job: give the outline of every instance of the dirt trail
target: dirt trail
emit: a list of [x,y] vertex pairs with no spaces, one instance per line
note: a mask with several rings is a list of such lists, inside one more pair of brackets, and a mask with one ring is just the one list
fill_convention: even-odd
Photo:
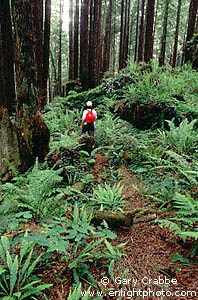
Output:
[[[173,262],[169,257],[170,254],[178,253],[185,258],[190,250],[182,248],[179,238],[177,238],[165,228],[161,228],[156,224],[152,222],[145,222],[135,224],[127,231],[120,230],[118,234],[118,243],[123,242],[127,242],[127,254],[120,262],[115,271],[115,277],[118,283],[113,286],[116,288],[117,294],[115,298],[107,296],[105,299],[145,299],[149,300],[166,299],[176,300],[193,299],[198,299],[198,289],[197,285],[198,279],[198,273],[196,267],[191,264],[185,265],[178,262]],[[120,169],[121,178],[120,182],[123,186],[123,195],[127,203],[126,211],[135,208],[144,208],[143,198],[145,185],[136,178],[128,169],[124,167]],[[93,169],[93,174],[96,181],[98,181],[102,172],[104,172],[104,167],[108,169],[108,162],[104,154],[97,152],[95,165]],[[119,277],[123,277],[123,283],[119,282]],[[156,208],[156,215],[159,215],[159,213]]]

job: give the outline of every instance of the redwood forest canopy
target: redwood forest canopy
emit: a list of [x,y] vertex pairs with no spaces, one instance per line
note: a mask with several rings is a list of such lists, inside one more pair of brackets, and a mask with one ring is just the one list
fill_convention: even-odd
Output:
[[[19,110],[19,102],[32,107],[35,110],[42,110],[47,103],[47,96],[50,100],[54,95],[65,95],[67,81],[78,81],[84,90],[95,87],[99,84],[106,73],[112,74],[124,68],[128,63],[137,62],[148,62],[153,59],[156,64],[175,67],[190,61],[197,67],[197,61],[196,57],[198,24],[197,19],[197,8],[198,4],[196,0],[114,0],[39,0],[33,1],[1,0],[0,38],[1,64],[0,78],[1,82],[1,92],[0,96],[1,102],[8,108],[9,112]],[[47,86],[50,94],[47,95]]]

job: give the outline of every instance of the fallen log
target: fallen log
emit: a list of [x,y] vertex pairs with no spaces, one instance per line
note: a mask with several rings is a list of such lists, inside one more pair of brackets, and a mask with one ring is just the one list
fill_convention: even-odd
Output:
[[[156,217],[156,214],[154,214],[154,210],[149,208],[150,209],[144,208],[137,208],[133,210],[128,212],[112,211],[106,211],[108,210],[101,211],[91,210],[87,211],[88,214],[92,214],[93,216],[92,222],[97,225],[98,225],[103,222],[103,220],[107,222],[110,227],[112,227],[117,228],[122,226],[129,227],[133,225],[134,224],[153,221]],[[152,215],[147,215],[147,214],[151,214]]]
[[119,211],[88,211],[88,213],[93,215],[93,217],[92,222],[97,225],[103,222],[104,219],[107,222],[109,226],[114,227],[126,226],[129,227],[133,225],[133,213],[128,213],[126,214]]

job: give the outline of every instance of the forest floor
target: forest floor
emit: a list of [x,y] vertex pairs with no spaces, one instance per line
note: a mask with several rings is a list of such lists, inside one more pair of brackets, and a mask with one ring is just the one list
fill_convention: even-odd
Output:
[[[115,283],[109,277],[107,285],[102,284],[101,278],[102,268],[98,270],[93,266],[91,266],[91,271],[97,284],[103,295],[103,300],[130,299],[145,299],[149,300],[168,299],[174,300],[177,299],[197,299],[195,292],[198,294],[198,276],[197,267],[192,261],[188,264],[184,264],[171,260],[169,256],[174,253],[178,253],[184,257],[188,257],[190,248],[183,245],[181,240],[172,233],[166,228],[161,228],[153,221],[158,217],[162,218],[168,215],[167,211],[159,212],[155,206],[150,209],[148,201],[144,199],[144,188],[147,187],[134,176],[124,165],[120,170],[120,183],[123,187],[122,193],[127,205],[122,209],[126,212],[135,209],[145,212],[142,216],[137,215],[134,219],[134,224],[130,227],[116,229],[116,233],[118,237],[113,243],[115,245],[121,243],[126,243],[125,255],[114,268]],[[66,300],[68,295],[69,290],[73,283],[72,275],[68,269],[63,269],[63,265],[58,260],[56,266],[52,269],[46,270],[43,274],[46,283],[54,283],[50,291],[50,299]],[[101,183],[102,174],[108,169],[108,162],[104,153],[98,152],[96,155],[96,160],[92,172],[96,184]],[[56,284],[57,277],[66,278]],[[151,218],[146,214],[147,211],[151,213]]]
[[[165,299],[196,299],[195,292],[198,294],[198,285],[197,287],[198,277],[197,266],[192,264],[186,265],[177,262],[173,262],[168,256],[174,253],[179,253],[186,257],[189,253],[189,248],[184,249],[180,240],[170,233],[168,229],[160,227],[152,222],[147,222],[147,218],[137,218],[134,219],[134,224],[126,231],[119,230],[118,235],[118,243],[127,242],[127,250],[126,255],[119,264],[115,273],[117,273],[117,278],[121,277],[124,278],[123,283],[114,285],[115,290],[120,292],[122,299],[146,299],[150,300]],[[143,204],[144,184],[137,179],[127,168],[123,167],[120,171],[123,178],[119,183],[124,186],[123,191],[124,198],[127,203],[126,207],[124,211],[146,207],[144,202]],[[107,164],[106,157],[102,154],[98,154],[94,171],[97,170],[97,174],[101,173]],[[152,207],[152,215],[159,216],[158,208]],[[136,291],[138,296],[130,297],[130,295]],[[103,299],[114,299],[111,297],[107,297]],[[164,290],[164,297],[161,296],[163,292]],[[159,217],[163,218],[163,213]],[[167,217],[167,212],[164,213]],[[167,294],[165,297],[165,290]]]

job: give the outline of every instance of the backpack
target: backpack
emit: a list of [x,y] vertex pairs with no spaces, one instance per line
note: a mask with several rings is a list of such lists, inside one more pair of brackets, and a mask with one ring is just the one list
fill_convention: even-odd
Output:
[[86,123],[90,123],[88,124],[93,123],[94,123],[95,119],[95,116],[93,112],[92,111],[88,111],[86,115]]

